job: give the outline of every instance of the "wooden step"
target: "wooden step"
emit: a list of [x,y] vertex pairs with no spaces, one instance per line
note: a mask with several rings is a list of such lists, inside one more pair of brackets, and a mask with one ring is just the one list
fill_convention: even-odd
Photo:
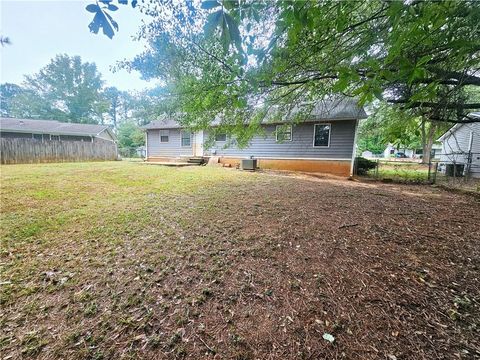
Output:
[[187,162],[190,163],[194,164],[198,164],[200,165],[205,163],[206,162],[204,158],[202,157],[191,157],[189,158],[188,158]]

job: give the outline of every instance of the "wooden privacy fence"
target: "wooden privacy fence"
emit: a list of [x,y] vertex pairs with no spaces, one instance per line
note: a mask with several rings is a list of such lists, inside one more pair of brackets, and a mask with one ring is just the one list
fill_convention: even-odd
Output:
[[69,162],[94,161],[117,160],[117,147],[113,142],[101,140],[97,140],[93,142],[76,141],[40,140],[16,138],[0,138],[0,164],[7,164],[35,163],[52,162]]

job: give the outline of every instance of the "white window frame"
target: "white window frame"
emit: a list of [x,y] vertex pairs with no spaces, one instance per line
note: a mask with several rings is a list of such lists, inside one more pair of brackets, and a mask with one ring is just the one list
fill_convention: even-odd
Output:
[[[332,127],[331,123],[316,123],[318,124],[314,124],[313,141],[313,147],[316,148],[329,148],[331,143],[331,137]],[[315,141],[316,133],[317,126],[325,126],[328,125],[329,127],[328,145],[327,146],[323,145],[315,145]]]
[[[275,134],[276,132],[276,142],[291,142],[293,138],[293,126],[290,124],[285,124],[283,125],[276,125]],[[290,129],[290,139],[286,139],[280,140],[278,139],[279,129],[280,128],[284,128],[289,127]],[[281,133],[286,133],[289,131],[281,131]]]
[[[180,135],[181,143],[181,147],[190,148],[192,147],[192,132],[184,130],[182,130]],[[184,137],[183,135],[187,133],[189,133],[189,145],[184,145],[183,142]]]
[[[169,129],[159,130],[159,137],[160,143],[169,143],[170,133]],[[165,136],[167,137],[167,141],[162,141],[162,137],[166,137]]]

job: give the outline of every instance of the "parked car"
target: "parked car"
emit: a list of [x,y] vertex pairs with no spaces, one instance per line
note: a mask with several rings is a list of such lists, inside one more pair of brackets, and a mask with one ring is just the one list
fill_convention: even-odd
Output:
[[401,152],[397,152],[395,155],[395,158],[406,158],[408,157],[404,154],[406,153]]

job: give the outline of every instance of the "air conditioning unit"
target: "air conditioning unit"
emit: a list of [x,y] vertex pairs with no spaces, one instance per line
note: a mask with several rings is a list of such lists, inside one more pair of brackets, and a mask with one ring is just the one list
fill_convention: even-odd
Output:
[[244,170],[250,170],[254,171],[257,167],[257,159],[242,159],[241,162],[241,169]]
[[462,177],[464,172],[464,164],[446,164],[446,171],[445,175],[451,177]]

